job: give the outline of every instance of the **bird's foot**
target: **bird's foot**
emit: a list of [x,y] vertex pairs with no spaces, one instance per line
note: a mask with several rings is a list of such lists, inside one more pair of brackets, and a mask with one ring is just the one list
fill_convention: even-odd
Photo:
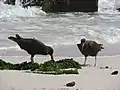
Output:
[[92,65],[88,64],[81,64],[81,66],[86,67],[86,66],[90,67]]
[[49,61],[55,62],[55,60],[51,60]]
[[34,63],[34,60],[31,60],[31,63]]
[[93,66],[96,67],[96,64]]

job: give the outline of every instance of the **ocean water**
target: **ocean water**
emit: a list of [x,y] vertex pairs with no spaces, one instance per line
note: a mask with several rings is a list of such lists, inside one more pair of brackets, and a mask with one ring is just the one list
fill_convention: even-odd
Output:
[[[18,34],[26,38],[35,38],[43,42],[47,45],[49,45],[53,47],[54,51],[54,55],[56,58],[59,57],[73,57],[71,58],[78,57],[83,57],[83,56],[79,51],[76,45],[78,43],[80,43],[80,39],[84,37],[85,38],[90,40],[94,40],[100,43],[102,43],[105,49],[101,51],[98,55],[101,56],[111,56],[120,55],[120,12],[119,12],[115,9],[120,7],[120,0],[99,0],[99,8],[98,12],[92,13],[84,13],[80,12],[70,13],[60,13],[62,14],[47,13],[43,12],[40,8],[36,7],[32,7],[27,9],[22,8],[20,5],[19,1],[17,1],[15,6],[6,5],[1,2],[3,1],[0,1],[0,58],[3,59],[11,60],[11,58],[17,61],[16,59],[20,59],[25,60],[25,59],[29,60],[29,55],[24,51],[20,49],[18,45],[14,42],[8,40],[8,36],[13,36],[16,34]],[[37,55],[36,58],[44,58],[49,59],[49,56],[47,56]]]

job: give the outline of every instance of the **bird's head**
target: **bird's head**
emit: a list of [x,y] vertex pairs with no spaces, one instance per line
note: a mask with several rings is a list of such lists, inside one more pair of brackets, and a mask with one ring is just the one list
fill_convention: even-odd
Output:
[[83,43],[87,40],[83,38],[82,40],[81,38],[81,43]]
[[53,53],[54,52],[52,48],[53,47],[47,46],[47,53],[51,56],[51,60],[54,60]]

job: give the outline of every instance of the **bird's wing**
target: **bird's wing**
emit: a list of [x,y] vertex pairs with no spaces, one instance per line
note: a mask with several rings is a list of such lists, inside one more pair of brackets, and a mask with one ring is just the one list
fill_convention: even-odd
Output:
[[33,46],[32,43],[33,45],[32,41],[33,43],[32,39],[19,39],[18,38],[17,43],[20,47],[22,49],[27,49],[32,47]]
[[36,38],[33,38],[33,42],[39,45],[44,45],[42,46],[46,45],[44,43],[40,41],[35,39]]
[[99,51],[100,47],[99,44],[98,44],[94,41],[89,41],[89,47],[92,51],[96,52]]

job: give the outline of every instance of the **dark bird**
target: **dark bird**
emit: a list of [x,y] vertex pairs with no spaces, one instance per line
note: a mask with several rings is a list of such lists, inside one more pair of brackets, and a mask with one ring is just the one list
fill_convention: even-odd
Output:
[[95,62],[94,66],[96,66],[96,57],[99,51],[101,51],[101,49],[105,49],[101,46],[103,46],[103,44],[99,44],[96,42],[91,40],[81,39],[81,43],[79,44],[77,44],[77,46],[79,50],[85,57],[84,66],[86,63],[87,57],[90,56],[95,56]]
[[114,71],[110,74],[113,75],[117,75],[118,73],[118,71]]
[[68,83],[64,86],[71,87],[75,86],[75,82],[73,81]]
[[51,60],[54,60],[53,55],[53,50],[50,46],[46,46],[45,44],[40,41],[39,41],[34,38],[23,38],[17,34],[16,33],[16,37],[11,36],[7,38],[17,43],[21,49],[24,49],[27,53],[31,55],[31,62],[34,62],[33,57],[37,54],[46,55],[50,55],[51,56]]

